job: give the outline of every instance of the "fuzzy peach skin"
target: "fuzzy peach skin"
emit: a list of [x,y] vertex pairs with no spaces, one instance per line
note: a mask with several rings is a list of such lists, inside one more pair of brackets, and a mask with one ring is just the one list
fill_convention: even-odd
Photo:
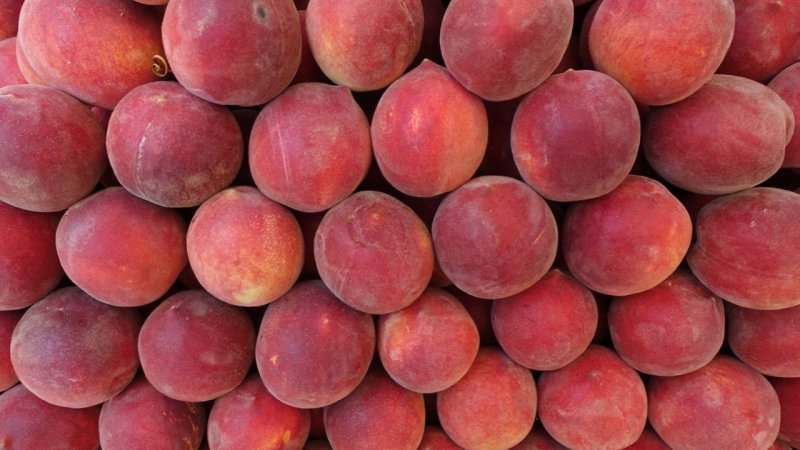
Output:
[[17,84],[27,84],[27,81],[22,73],[18,63],[16,53],[16,37],[10,37],[0,41],[0,87]]
[[171,69],[180,84],[193,94],[208,101],[225,105],[252,106],[264,104],[275,97],[289,85],[300,65],[302,41],[299,17],[292,0],[231,0],[223,2],[216,0],[171,0],[167,5],[161,29],[167,59]]
[[67,287],[55,291],[28,309],[18,323],[11,338],[11,360],[15,371],[21,382],[38,397],[52,404],[70,408],[84,408],[102,403],[122,391],[133,379],[139,367],[139,362],[136,341],[142,322],[140,315],[136,310],[108,305],[97,301],[76,287]]
[[263,194],[281,204],[301,212],[319,212],[329,209],[352,193],[367,174],[372,158],[368,119],[347,88],[320,83],[302,83],[290,87],[261,110],[251,132],[249,147],[249,166],[256,185]]
[[93,406],[85,408],[68,408],[52,405],[38,398],[23,385],[19,384],[0,395],[0,445],[6,448],[69,450],[96,450],[100,448],[98,429],[99,408]]
[[735,356],[741,361],[765,375],[776,377],[800,377],[800,329],[797,325],[800,321],[800,305],[776,310],[757,310],[731,305],[728,309],[727,343]]
[[[299,277],[302,268],[304,251],[302,232],[296,219],[288,209],[264,196],[254,187],[240,186],[226,189],[215,195],[201,205],[196,212],[189,226],[187,237],[187,247],[189,262],[200,284],[213,295],[223,301],[238,306],[260,306],[272,302],[288,291]],[[221,228],[227,232],[220,233]]]
[[643,431],[647,417],[647,399],[644,384],[638,373],[625,363],[611,349],[593,344],[577,359],[561,369],[542,373],[538,381],[539,417],[546,431],[561,444],[573,449],[623,448],[634,443]]
[[453,442],[441,428],[435,425],[426,425],[422,439],[417,450],[461,450],[461,448]]
[[325,285],[344,303],[360,311],[372,314],[386,314],[408,306],[424,291],[431,279],[434,262],[433,247],[428,229],[422,221],[409,207],[390,195],[376,191],[359,191],[329,210],[323,218],[315,235],[314,254],[320,276]]
[[790,445],[794,447],[800,447],[800,378],[770,378],[769,380],[777,394],[781,409],[779,438],[784,440]]
[[357,91],[371,91],[384,88],[404,73],[420,49],[424,20],[423,6],[420,0],[385,0],[378,2],[370,0],[311,0],[306,10],[306,27],[310,47],[314,58],[325,75],[335,83]]
[[15,36],[18,30],[19,14],[24,0],[5,0],[0,3],[0,40]]
[[767,86],[779,95],[791,109],[795,124],[794,131],[785,149],[784,159],[782,163],[782,167],[791,168],[800,168],[800,61],[787,67],[780,72],[771,80]]
[[580,356],[589,346],[596,332],[598,321],[598,309],[592,292],[566,273],[555,268],[525,291],[509,297],[497,300],[492,303],[491,322],[494,333],[500,345],[509,356],[521,365],[534,370],[555,370],[568,364]]
[[800,240],[800,229],[796,226],[800,218],[800,194],[777,188],[758,187],[722,197],[709,203],[699,212],[695,228],[696,239],[687,257],[688,264],[695,276],[713,292],[725,300],[743,307],[755,309],[782,309],[800,304],[800,254],[794,248]]
[[686,99],[671,105],[652,109],[647,116],[642,134],[644,154],[651,167],[671,184],[694,193],[716,195],[740,191],[762,183],[777,172],[784,160],[785,148],[794,131],[794,118],[790,107],[773,91],[760,83],[741,77],[729,75],[714,75],[706,84]]
[[790,1],[733,0],[736,15],[733,39],[729,49],[719,68],[718,73],[737,75],[761,82],[766,82],[777,73],[800,59],[800,2]]
[[708,81],[721,63],[732,41],[735,21],[734,4],[732,0],[712,0],[700,2],[687,2],[683,0],[659,0],[643,2],[636,0],[603,0],[593,17],[589,31],[588,42],[591,58],[597,70],[605,73],[618,80],[631,94],[636,101],[649,105],[663,105],[676,102],[690,95]]
[[186,265],[186,224],[177,211],[155,205],[132,195],[120,187],[111,187],[100,191],[70,207],[63,216],[56,231],[56,247],[59,259],[66,274],[76,285],[98,300],[117,306],[140,306],[154,301],[166,293]]
[[253,362],[256,335],[252,320],[245,310],[222,302],[202,290],[187,290],[171,295],[156,307],[146,319],[139,334],[138,347],[143,372],[155,389],[167,396],[177,400],[191,402],[202,402],[215,399],[230,392],[243,382]]
[[154,55],[163,55],[160,31],[160,16],[157,10],[128,0],[29,0],[24,2],[20,15],[18,42],[34,73],[44,84],[64,91],[89,104],[112,110],[122,97],[134,87],[158,79],[151,69]]
[[309,435],[310,423],[310,411],[289,406],[276,399],[267,391],[258,374],[253,373],[236,389],[215,401],[208,418],[208,443],[210,448],[222,450],[251,449],[268,449],[301,450]]
[[478,352],[480,341],[477,327],[466,309],[455,297],[443,290],[429,287],[410,305],[398,311],[380,316],[378,322],[378,352],[383,366],[391,378],[400,385],[409,390],[422,393],[434,393],[452,386],[468,371]]
[[651,288],[660,283],[676,270],[688,250],[692,233],[692,225],[688,213],[681,203],[658,181],[643,176],[629,175],[621,185],[606,195],[570,205],[565,215],[561,233],[562,251],[569,270],[575,278],[590,289],[604,294],[618,296],[634,294]]
[[725,314],[723,301],[706,288],[687,270],[679,269],[663,282],[651,289],[640,293],[612,299],[608,313],[608,325],[611,338],[618,355],[636,370],[650,375],[671,376],[683,374],[696,370],[710,362],[719,351],[725,338]]
[[530,287],[547,272],[555,259],[558,242],[556,223],[552,213],[546,202],[527,185],[515,179],[499,176],[484,176],[473,179],[451,193],[443,200],[433,220],[432,233],[435,252],[442,270],[455,286],[467,293],[480,298],[495,299],[514,295]]
[[662,439],[673,449],[716,448],[742,449],[746,448],[765,449],[774,443],[779,431],[780,409],[778,396],[765,377],[732,357],[720,355],[707,365],[687,374],[671,377],[650,377],[647,385],[649,417],[650,423]]
[[557,67],[568,46],[574,17],[574,9],[571,0],[511,0],[487,1],[453,0],[445,11],[440,34],[440,45],[445,64],[457,80],[469,90],[484,99],[491,101],[509,100],[529,92],[544,81]]
[[511,450],[569,450],[559,443],[548,434],[541,424],[541,421],[537,421],[532,431],[522,442],[511,448]]
[[371,132],[376,161],[383,175],[390,184],[403,193],[419,197],[430,197],[451,191],[469,180],[477,170],[485,154],[488,140],[488,118],[482,101],[460,85],[447,69],[425,59],[421,64],[391,84],[381,97],[372,119]]
[[606,194],[622,183],[632,168],[638,152],[640,139],[640,119],[635,103],[626,90],[612,78],[599,72],[570,70],[561,74],[553,75],[532,92],[525,96],[515,115],[511,130],[511,145],[515,163],[523,179],[546,199],[563,202],[583,200]]
[[337,449],[344,448],[359,450],[383,449],[412,450],[418,449],[425,430],[425,408],[422,394],[410,391],[397,384],[385,373],[378,366],[369,371],[363,380],[355,390],[342,400],[324,408],[324,418],[326,434],[332,447]]
[[133,450],[146,448],[153,450],[169,450],[181,448],[191,450],[198,449],[205,436],[206,420],[206,412],[203,404],[178,401],[165,396],[155,389],[143,375],[139,375],[125,390],[103,404],[100,412],[99,423],[100,443],[103,449]]
[[90,194],[97,184],[107,165],[103,128],[90,110],[73,97],[50,87],[23,84],[0,87],[0,139],[3,143],[0,149],[0,200],[16,207],[32,211],[47,212],[61,211]]
[[537,410],[537,395],[535,382],[530,371],[514,362],[497,347],[483,347],[466,375],[453,386],[437,394],[437,407],[439,420],[443,429],[454,442],[462,447],[479,450],[507,449],[521,442],[532,429]]
[[19,310],[12,311],[0,311],[0,392],[4,391],[14,386],[19,381],[12,364],[10,353],[11,338],[17,324],[25,311]]
[[61,215],[54,213],[42,213],[27,211],[0,202],[0,311],[21,309],[29,306],[53,290],[62,278],[63,271],[59,262],[55,244],[56,230]]
[[374,355],[376,341],[374,324],[371,316],[353,309],[341,302],[318,280],[299,282],[287,294],[268,306],[261,323],[256,350],[256,363],[263,382],[271,394],[286,404],[300,408],[318,408],[332,404],[344,398],[357,387],[366,374]]
[[180,208],[197,206],[232,183],[240,168],[243,158],[243,140],[241,131],[232,113],[224,107],[207,102],[191,94],[176,82],[160,81],[136,87],[123,97],[109,118],[106,142],[110,166],[121,185],[134,195],[164,207]]

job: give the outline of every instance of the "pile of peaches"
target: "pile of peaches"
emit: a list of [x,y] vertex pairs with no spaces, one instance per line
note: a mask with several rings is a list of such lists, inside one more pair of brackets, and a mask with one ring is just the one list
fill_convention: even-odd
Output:
[[0,449],[368,449],[787,449],[800,447],[800,100],[800,0],[0,0]]

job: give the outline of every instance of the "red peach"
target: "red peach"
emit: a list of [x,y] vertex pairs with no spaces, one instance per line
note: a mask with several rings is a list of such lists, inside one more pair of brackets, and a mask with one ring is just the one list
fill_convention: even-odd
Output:
[[686,449],[695,448],[765,449],[775,441],[779,431],[780,409],[778,396],[767,380],[759,373],[731,357],[720,355],[705,366],[687,374],[671,377],[653,377],[649,379],[647,387],[650,423],[662,439],[672,448]]
[[421,0],[386,0],[379,2],[368,0],[311,0],[306,10],[306,25],[309,42],[314,58],[327,77],[334,82],[356,91],[370,91],[384,88],[403,74],[419,51],[423,32],[424,15]]
[[537,399],[536,386],[531,372],[514,362],[499,349],[491,347],[483,347],[466,375],[451,387],[437,394],[437,408],[441,425],[449,437],[457,444],[463,447],[477,450],[510,448],[523,440],[532,429],[537,409]]
[[[304,251],[302,233],[296,219],[289,210],[264,196],[256,188],[243,186],[225,189],[202,204],[195,214],[189,226],[187,237],[187,247],[189,262],[200,284],[209,292],[222,301],[239,306],[260,306],[272,302],[288,291],[298,278],[302,268]],[[228,231],[220,234],[220,228]]]
[[794,447],[800,447],[800,378],[771,378],[770,381],[777,394],[781,409],[779,438],[784,440],[790,445]]
[[578,358],[589,346],[596,331],[598,320],[597,306],[590,290],[580,284],[571,276],[557,269],[550,272],[525,291],[493,302],[491,317],[494,333],[501,347],[514,361],[525,367],[536,370],[553,370],[563,367]]
[[22,210],[0,202],[0,311],[20,309],[29,306],[49,293],[57,286],[63,275],[63,271],[59,262],[55,243],[56,231],[60,215],[53,213],[40,213]]
[[171,0],[167,5],[161,29],[166,55],[171,69],[180,84],[191,93],[211,102],[226,105],[253,106],[266,103],[288,87],[300,64],[302,40],[298,13],[291,0],[272,0],[267,2],[254,0],[231,0],[221,3],[211,0]]
[[232,113],[224,107],[207,102],[191,94],[176,82],[159,81],[138,86],[125,95],[111,114],[108,124],[106,144],[110,164],[118,181],[132,194],[161,206],[173,208],[194,207],[231,184],[238,172],[243,158],[242,134]]
[[727,314],[727,342],[734,355],[741,361],[765,375],[777,377],[800,377],[800,309],[800,305],[776,310],[759,310],[730,305]]
[[25,0],[4,0],[0,5],[0,40],[9,38],[17,34],[20,10],[24,1]]
[[34,73],[44,84],[64,91],[89,104],[112,110],[120,99],[134,87],[158,79],[151,69],[153,56],[163,54],[160,29],[159,14],[155,9],[126,0],[26,0],[20,12],[18,42]]
[[422,440],[419,445],[418,450],[461,450],[461,447],[455,444],[440,427],[433,425],[427,425],[425,428]]
[[354,191],[367,173],[372,157],[368,119],[353,98],[349,89],[320,83],[301,83],[291,87],[263,108],[254,123],[249,146],[249,165],[255,184],[264,195],[293,209],[304,212],[317,212],[326,210],[343,200]]
[[649,105],[662,105],[676,102],[690,95],[708,81],[722,61],[731,43],[734,32],[735,14],[733,0],[714,0],[687,3],[683,0],[662,0],[643,2],[636,0],[603,0],[592,20],[588,35],[588,42],[592,60],[597,70],[605,73],[618,80],[631,94],[636,101]]
[[61,264],[68,277],[79,287],[98,300],[117,306],[140,306],[151,302],[164,295],[176,280],[186,264],[186,224],[176,211],[155,205],[132,195],[120,187],[112,187],[100,191],[70,207],[63,216],[56,231],[56,247]]
[[475,178],[449,194],[442,202],[434,218],[432,228],[433,242],[438,260],[443,271],[456,287],[469,294],[480,298],[495,299],[514,295],[530,287],[548,271],[555,258],[558,240],[555,219],[546,202],[527,185],[515,179],[499,176],[485,176]]
[[19,381],[12,364],[10,353],[12,334],[24,311],[19,310],[13,311],[0,311],[0,392],[4,391],[14,386]]
[[634,294],[654,287],[663,281],[677,269],[689,248],[692,231],[692,225],[688,213],[681,203],[659,182],[646,177],[631,175],[618,187],[606,195],[593,199],[571,204],[566,213],[561,231],[563,255],[569,269],[576,279],[592,290],[605,294],[619,296]]
[[286,405],[275,398],[267,391],[258,374],[251,374],[239,387],[215,401],[208,418],[208,446],[215,449],[268,449],[301,450],[308,437],[310,426],[310,415],[308,410],[303,410]]
[[480,99],[462,87],[447,69],[425,59],[420,65],[390,85],[381,97],[372,119],[371,132],[376,161],[383,175],[392,186],[405,194],[421,197],[430,197],[451,191],[466,182],[473,176],[485,154],[488,136],[488,121],[485,109]]
[[97,184],[107,165],[104,142],[104,130],[90,110],[74,98],[53,88],[35,85],[21,84],[0,88],[0,138],[4,144],[0,147],[0,158],[4,162],[0,167],[0,201],[31,211],[46,212],[61,211],[90,194]]
[[800,63],[795,63],[785,68],[769,82],[768,87],[777,93],[791,109],[795,124],[794,132],[785,148],[785,153],[782,167],[796,168],[800,168]]
[[136,342],[142,321],[140,315],[133,309],[116,307],[99,302],[75,287],[67,287],[55,291],[29,308],[17,325],[12,335],[10,351],[12,364],[21,382],[38,397],[52,404],[70,408],[84,408],[102,403],[122,391],[133,379],[139,366]]
[[484,99],[492,101],[509,100],[529,92],[545,80],[554,70],[567,49],[572,29],[574,10],[571,0],[504,0],[488,2],[483,1],[455,0],[450,2],[443,19],[440,35],[440,44],[444,62],[455,78],[469,90]]
[[397,384],[380,369],[376,368],[370,371],[356,389],[344,399],[325,407],[324,412],[325,427],[328,439],[333,448],[341,448],[371,450],[376,449],[417,450],[424,434],[425,424],[425,413],[423,395],[405,389]]
[[16,53],[16,37],[10,37],[0,41],[0,87],[18,84],[26,84],[27,82],[18,65]]

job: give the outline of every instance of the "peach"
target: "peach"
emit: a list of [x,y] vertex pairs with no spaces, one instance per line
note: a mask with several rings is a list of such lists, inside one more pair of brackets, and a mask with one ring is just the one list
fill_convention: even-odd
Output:
[[166,293],[186,264],[186,224],[177,212],[149,203],[130,194],[121,187],[112,187],[100,191],[72,206],[63,216],[56,231],[56,248],[60,262],[67,276],[79,287],[98,300],[115,306],[139,306],[152,302]]
[[54,405],[72,408],[84,408],[102,403],[122,391],[133,379],[139,366],[136,343],[142,319],[136,310],[112,306],[97,301],[76,287],[67,287],[55,291],[29,308],[18,323],[12,335],[10,351],[12,365],[21,382],[38,397]]
[[18,30],[18,25],[20,10],[24,1],[25,0],[5,0],[0,3],[0,40],[15,36]]
[[308,437],[310,426],[310,411],[288,406],[275,398],[267,391],[258,374],[251,374],[239,387],[215,401],[209,415],[208,424],[208,443],[211,448],[220,449],[268,449],[301,450]]
[[737,75],[761,82],[766,82],[781,70],[800,59],[800,4],[794,2],[747,0],[733,0],[735,11],[735,27],[732,41],[729,49],[719,68],[718,73]]
[[644,384],[636,371],[622,361],[611,349],[593,344],[577,359],[561,369],[542,373],[538,381],[539,417],[546,431],[558,442],[572,449],[622,448],[634,443],[643,431],[647,418],[647,399]]
[[663,281],[677,269],[689,248],[692,231],[692,223],[685,208],[662,184],[653,179],[636,175],[629,175],[622,184],[606,195],[570,205],[566,212],[561,230],[563,256],[570,271],[578,281],[593,290],[607,295],[622,296],[641,292],[654,287]]
[[27,82],[18,65],[16,53],[16,37],[10,37],[0,41],[0,87],[18,84],[26,84]]
[[800,378],[771,378],[769,381],[776,392],[780,405],[780,424],[779,437],[787,442],[787,444],[796,447],[800,447]]
[[631,94],[636,101],[649,105],[663,105],[673,103],[687,97],[707,82],[723,60],[733,38],[735,17],[733,0],[714,0],[688,3],[682,0],[662,0],[643,2],[636,0],[603,0],[592,20],[588,35],[588,42],[591,58],[597,70],[606,73],[620,82]]
[[635,103],[626,90],[612,78],[598,71],[570,71],[554,75],[525,97],[516,112],[511,131],[511,146],[515,162],[523,179],[541,195],[550,200],[565,202],[589,199],[606,194],[622,183],[631,170],[638,152],[640,137],[640,122]]
[[183,402],[166,397],[155,389],[141,374],[122,392],[103,404],[99,418],[100,445],[105,449],[133,450],[138,449],[167,450],[181,448],[191,450],[199,448],[205,434],[206,420],[206,413],[202,404]]
[[460,450],[461,448],[452,441],[440,427],[433,425],[427,425],[425,428],[422,440],[419,445],[418,450]]
[[650,423],[666,444],[673,448],[729,448],[733,449],[752,448],[767,448],[776,440],[779,431],[780,409],[778,396],[765,377],[733,358],[721,354],[707,365],[687,374],[671,377],[651,377],[647,386]]
[[111,114],[108,124],[106,143],[110,165],[121,185],[134,195],[164,207],[179,208],[196,206],[230,185],[239,171],[243,157],[242,134],[232,113],[224,107],[207,102],[191,94],[176,82],[160,81],[136,87],[125,95]]
[[356,103],[349,89],[320,83],[302,83],[292,86],[262,109],[254,123],[249,146],[249,165],[255,184],[263,194],[277,202],[302,212],[317,212],[327,210],[344,199],[353,192],[366,175],[372,158],[368,119]]
[[428,288],[410,305],[398,311],[381,316],[378,321],[377,336],[378,352],[383,366],[390,377],[401,386],[414,392],[431,393],[443,390],[453,385],[467,372],[477,355],[480,342],[477,328],[467,310],[455,297],[443,290],[435,288]]
[[[304,249],[302,233],[296,219],[288,209],[263,196],[256,188],[240,186],[226,189],[215,195],[201,205],[196,212],[189,226],[187,237],[187,247],[189,262],[200,284],[213,295],[224,302],[239,306],[260,306],[272,302],[288,291],[298,278],[302,268]],[[220,228],[228,231],[220,234]]]
[[672,450],[651,427],[647,426],[642,433],[637,441],[633,444],[625,448],[625,450]]
[[782,309],[800,304],[800,253],[794,250],[795,243],[800,242],[800,229],[796,225],[800,219],[800,194],[781,189],[758,187],[719,198],[704,206],[698,215],[695,231],[696,239],[687,257],[688,264],[696,277],[714,293],[725,300],[743,307],[755,309]]
[[158,79],[151,69],[153,56],[163,54],[160,32],[160,16],[155,9],[126,0],[29,0],[24,2],[19,19],[18,42],[33,72],[44,84],[64,91],[89,104],[112,110],[122,97],[134,87]]
[[222,3],[211,0],[171,0],[167,5],[161,28],[165,52],[170,68],[180,84],[193,94],[208,101],[225,105],[253,106],[264,104],[282,92],[294,77],[300,63],[302,48],[302,40],[298,13],[291,0],[232,0]]
[[[443,195],[432,197],[417,197],[401,194],[396,197],[413,210],[425,224],[428,230],[430,230],[436,212],[440,204],[444,197]],[[450,280],[444,275],[434,253],[434,267],[432,276],[429,285],[435,287],[444,288],[452,284]]]
[[371,317],[367,314],[354,310],[338,300],[319,280],[300,282],[283,297],[268,306],[260,327],[256,352],[256,363],[263,382],[271,394],[286,404],[300,408],[317,408],[329,405],[344,398],[357,387],[367,372],[375,350],[375,328]]
[[370,314],[384,314],[399,310],[411,304],[426,288],[432,276],[434,261],[433,247],[428,229],[422,221],[409,207],[390,195],[375,191],[359,191],[329,210],[324,217],[316,233],[314,245],[314,254],[321,279],[334,295],[351,307]]
[[596,331],[598,320],[598,311],[592,292],[569,275],[555,268],[525,291],[493,302],[491,315],[492,327],[498,342],[507,355],[520,365],[535,370],[553,370],[563,367],[577,358],[588,348]]
[[462,447],[473,449],[504,449],[512,447],[522,441],[532,429],[537,409],[537,397],[536,386],[531,372],[513,361],[498,348],[490,347],[482,347],[467,374],[451,387],[437,394],[437,408],[442,428],[454,442]]
[[481,346],[493,345],[497,346],[497,341],[492,327],[491,316],[493,301],[476,297],[466,293],[453,286],[449,286],[445,289],[458,299],[468,312],[476,325],[479,333]]
[[449,194],[442,202],[433,220],[432,233],[435,251],[442,270],[455,286],[469,294],[480,298],[495,299],[514,295],[530,287],[548,271],[555,258],[558,240],[555,219],[546,202],[527,185],[515,179],[499,176],[484,176],[475,178]]
[[423,32],[424,16],[421,0],[386,0],[379,2],[367,0],[311,0],[306,10],[306,25],[310,47],[315,60],[328,78],[337,84],[347,87],[355,91],[371,91],[384,88],[403,74],[419,51]]
[[63,275],[63,271],[59,262],[55,244],[56,230],[60,218],[60,214],[31,212],[16,208],[0,201],[0,311],[20,309],[29,306],[49,293],[57,286]]
[[348,397],[324,408],[324,421],[328,440],[333,448],[363,449],[367,450],[378,449],[417,450],[425,431],[425,412],[422,394],[412,392],[398,385],[380,369],[376,368],[370,371],[356,389]]
[[669,376],[679,375],[696,370],[710,362],[721,348],[725,337],[725,315],[723,302],[700,283],[689,271],[680,269],[663,282],[651,289],[640,293],[612,299],[608,314],[608,322],[613,345],[620,357],[634,369],[650,375]]
[[396,189],[406,194],[419,197],[430,197],[451,191],[469,180],[476,171],[485,154],[488,137],[488,121],[485,109],[480,99],[462,87],[447,69],[425,59],[420,65],[390,85],[381,97],[372,120],[371,132],[376,162],[387,181]]
[[7,448],[69,450],[95,450],[99,448],[98,423],[99,409],[95,407],[79,408],[66,408],[49,404],[37,397],[20,384],[0,395],[0,445]]
[[768,87],[778,94],[791,109],[795,124],[794,132],[785,148],[785,153],[782,167],[796,168],[800,168],[800,62],[788,66],[780,72],[769,82]]
[[14,386],[19,381],[12,364],[10,353],[11,337],[16,326],[24,313],[20,309],[13,311],[0,311],[0,392],[4,391]]
[[104,142],[104,130],[90,110],[73,97],[49,87],[21,84],[0,88],[0,139],[4,143],[0,150],[0,158],[4,162],[0,168],[0,201],[27,210],[41,212],[61,211],[90,194],[97,184],[107,165]]
[[686,99],[671,105],[654,109],[648,114],[642,134],[644,153],[650,166],[671,184],[692,192],[711,195],[735,192],[760,184],[776,173],[784,160],[784,150],[794,130],[794,119],[790,108],[775,92],[759,83],[745,78],[728,75],[714,75],[710,81]]
[[800,377],[800,330],[797,325],[800,321],[800,305],[776,310],[759,310],[730,305],[728,312],[727,343],[734,354],[741,361],[765,375],[776,377]]
[[440,45],[445,64],[457,80],[469,90],[484,99],[491,101],[509,100],[529,92],[544,81],[558,65],[567,48],[571,35],[574,12],[571,0],[503,0],[488,2],[478,2],[467,0],[455,0],[450,2],[444,16],[440,33]]
[[154,388],[163,394],[176,400],[191,402],[202,402],[215,399],[230,392],[243,382],[254,359],[255,333],[253,322],[244,310],[219,301],[203,290],[188,290],[173,294],[158,305],[146,319],[139,334],[138,347],[143,372]]

